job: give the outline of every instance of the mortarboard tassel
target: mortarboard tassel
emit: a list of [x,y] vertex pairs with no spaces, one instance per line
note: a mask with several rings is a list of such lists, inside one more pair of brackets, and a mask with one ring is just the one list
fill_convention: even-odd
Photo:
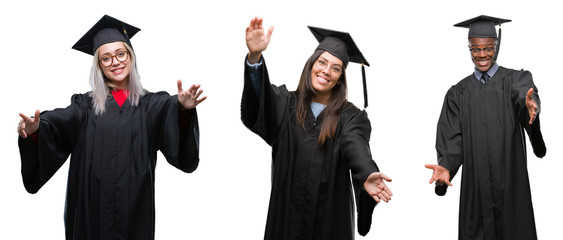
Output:
[[123,34],[127,42],[131,48],[132,49],[133,49],[132,42],[131,44],[130,38],[127,32],[126,28],[125,23],[122,22]]
[[364,108],[367,108],[368,104],[367,89],[366,83],[365,70],[364,64],[363,62],[361,67],[362,73],[363,88],[364,96]]
[[130,39],[127,33],[126,28],[124,23],[122,23],[123,33],[128,42],[130,43]]
[[499,28],[498,41],[495,54],[493,60],[496,62],[500,49],[501,39],[502,31],[501,26],[499,23]]

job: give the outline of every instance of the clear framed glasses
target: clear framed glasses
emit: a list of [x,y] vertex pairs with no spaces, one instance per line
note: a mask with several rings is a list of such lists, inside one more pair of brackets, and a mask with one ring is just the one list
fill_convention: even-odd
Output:
[[[319,70],[323,70],[327,68],[329,65],[327,60],[320,58],[316,61],[315,65]],[[342,72],[342,67],[338,65],[334,65],[334,64],[330,66],[330,71],[334,74],[341,74]]]
[[114,57],[117,61],[121,62],[125,62],[128,59],[129,53],[128,51],[118,51],[116,54],[112,55],[106,54],[108,55],[104,55],[99,59],[99,63],[103,66],[108,67],[112,65],[113,63],[113,61]]
[[482,51],[484,51],[486,53],[492,53],[495,49],[495,47],[496,45],[489,47],[480,48],[469,46],[469,48],[472,53],[477,54],[481,52]]

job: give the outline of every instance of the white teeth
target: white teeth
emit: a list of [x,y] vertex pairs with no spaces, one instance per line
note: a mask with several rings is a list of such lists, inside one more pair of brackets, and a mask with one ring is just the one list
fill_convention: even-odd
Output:
[[317,79],[320,83],[325,84],[329,82],[325,79],[321,77],[317,77]]

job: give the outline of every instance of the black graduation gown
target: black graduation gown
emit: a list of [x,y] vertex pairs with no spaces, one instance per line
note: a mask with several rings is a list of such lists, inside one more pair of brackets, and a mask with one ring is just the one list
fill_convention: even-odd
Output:
[[71,104],[67,107],[41,113],[38,144],[29,139],[18,138],[22,165],[22,173],[24,185],[28,192],[35,193],[45,184],[71,154],[65,210],[66,239],[94,240],[125,239],[154,239],[154,187],[157,150],[161,151],[169,163],[185,172],[192,172],[197,168],[199,161],[198,144],[199,134],[196,109],[190,110],[180,115],[187,118],[186,126],[180,128],[177,96],[171,96],[164,92],[145,94],[136,108],[127,100],[120,109],[113,97],[107,99],[105,113],[99,117],[95,115],[91,99],[88,94],[77,94],[72,97]]
[[[249,75],[249,70],[245,68],[245,81],[241,107],[242,122],[272,146],[272,186],[264,240],[282,240],[305,239],[341,240],[354,239],[354,199],[352,189],[356,190],[359,219],[358,231],[364,236],[369,230],[375,201],[362,189],[363,183],[371,173],[379,171],[371,156],[369,144],[371,129],[370,123],[365,111],[361,111],[351,104],[346,107],[340,117],[335,137],[327,139],[326,143],[321,147],[317,141],[325,113],[320,114],[316,121],[313,114],[309,108],[306,117],[304,130],[298,123],[296,117],[297,95],[293,92],[289,92],[284,85],[279,87],[270,84],[268,74],[264,63],[262,69],[263,76],[261,98],[258,102]],[[351,182],[350,171],[352,175],[353,188]]]
[[438,163],[449,170],[452,179],[463,163],[463,172],[461,182],[461,190],[459,220],[459,239],[537,239],[527,169],[524,129],[528,134],[535,153],[538,157],[543,157],[546,151],[540,128],[539,114],[532,126],[528,125],[529,117],[525,102],[528,89],[535,88],[533,97],[539,106],[540,100],[530,72],[526,71],[517,71],[500,67],[494,76],[485,85],[477,80],[472,74],[450,88],[446,96],[437,127],[436,147],[438,155]]

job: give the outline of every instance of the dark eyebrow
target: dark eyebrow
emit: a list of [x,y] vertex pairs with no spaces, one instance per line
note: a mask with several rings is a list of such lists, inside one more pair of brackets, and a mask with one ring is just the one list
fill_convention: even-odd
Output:
[[469,47],[473,48],[474,47],[482,47],[480,46],[485,47],[495,47],[495,46],[494,42],[493,44],[478,45],[474,45],[470,44]]
[[[318,58],[321,59],[327,62],[329,62],[327,59],[321,56]],[[338,64],[331,64],[334,66],[338,66],[342,68],[342,65]]]

